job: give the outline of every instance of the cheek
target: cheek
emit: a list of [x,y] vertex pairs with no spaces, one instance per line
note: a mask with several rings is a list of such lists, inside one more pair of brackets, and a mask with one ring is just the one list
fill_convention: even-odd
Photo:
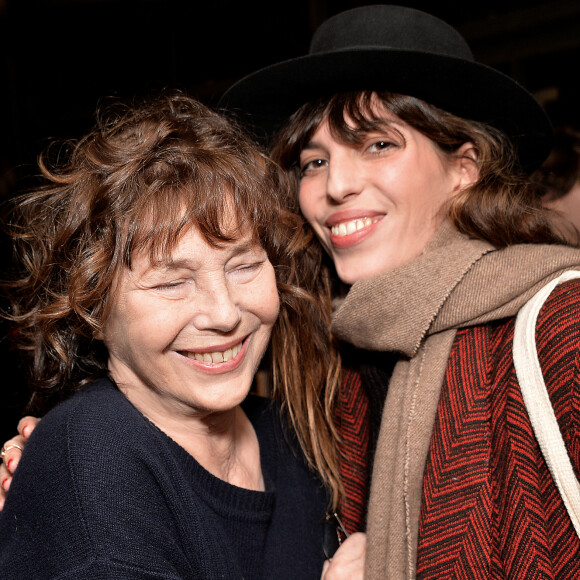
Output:
[[[259,303],[261,307],[261,319],[264,324],[273,325],[276,321],[279,315],[280,305],[279,295],[276,286],[273,289],[265,293]],[[275,280],[273,275],[272,275],[274,283],[275,284]]]
[[312,184],[308,185],[301,184],[299,190],[299,203],[301,211],[305,218],[313,225],[314,219],[315,199],[316,199],[314,191]]
[[251,294],[253,306],[252,310],[259,318],[262,324],[272,326],[278,317],[280,305],[278,292],[274,270],[271,266],[265,277],[261,281],[253,290]]
[[103,326],[101,334],[101,339],[107,348],[110,354],[115,353],[117,344],[122,343],[125,339],[125,327],[123,323],[123,318],[120,314],[117,308],[113,307],[109,314],[109,315]]
[[400,201],[400,205],[405,207],[412,219],[416,222],[420,222],[425,220],[425,226],[435,218],[440,216],[443,209],[453,197],[453,192],[450,185],[438,174],[434,174],[429,178],[423,178],[411,184],[408,190],[409,195]]
[[136,350],[150,348],[152,344],[159,343],[166,339],[172,327],[171,323],[175,318],[168,310],[156,302],[151,304],[146,301],[128,301],[112,309],[109,317],[103,329],[103,340],[110,354],[127,351],[132,349]]

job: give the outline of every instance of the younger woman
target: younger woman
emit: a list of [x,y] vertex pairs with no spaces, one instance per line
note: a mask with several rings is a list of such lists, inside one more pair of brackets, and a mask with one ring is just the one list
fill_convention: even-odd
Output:
[[[539,165],[550,149],[550,123],[539,105],[528,92],[500,72],[475,62],[466,42],[454,29],[433,16],[405,7],[378,5],[349,10],[326,21],[315,34],[309,54],[274,65],[245,77],[228,91],[221,104],[241,113],[258,132],[268,134],[282,127],[273,140],[273,155],[294,177],[300,206],[349,292],[337,302],[331,329],[335,336],[354,347],[364,382],[348,380],[337,410],[345,460],[340,467],[348,497],[342,509],[355,529],[363,523],[365,470],[373,462],[368,517],[367,577],[371,580],[390,578],[548,578],[571,579],[580,577],[580,543],[532,430],[515,373],[512,352],[515,315],[544,284],[568,269],[580,269],[580,252],[560,244],[525,175]],[[570,281],[556,288],[542,309],[537,324],[537,350],[551,400],[576,474],[580,474],[580,282]],[[374,423],[381,425],[372,459]],[[391,377],[390,360],[396,363]]]

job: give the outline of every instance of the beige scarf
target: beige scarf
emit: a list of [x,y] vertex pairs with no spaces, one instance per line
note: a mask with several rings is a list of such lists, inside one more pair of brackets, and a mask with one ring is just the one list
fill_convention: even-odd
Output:
[[518,245],[497,251],[489,243],[467,239],[446,223],[437,233],[423,254],[413,262],[374,278],[355,283],[335,313],[332,330],[337,337],[365,349],[400,352],[402,356],[396,366],[389,386],[376,453],[369,503],[366,576],[369,580],[414,579],[423,471],[447,362],[457,329],[515,315],[521,306],[540,288],[563,271],[580,267],[580,250],[562,246],[536,245]]

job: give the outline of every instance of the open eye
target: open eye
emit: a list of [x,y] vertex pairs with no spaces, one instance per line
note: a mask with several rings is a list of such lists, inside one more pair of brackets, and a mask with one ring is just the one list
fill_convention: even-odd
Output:
[[361,151],[371,154],[378,154],[405,146],[406,142],[405,136],[398,126],[387,124],[378,129],[371,131],[365,134],[364,139],[361,143]]
[[300,164],[300,171],[302,177],[306,174],[311,173],[328,165],[328,161],[318,158]]
[[386,140],[382,140],[372,143],[368,148],[369,150],[373,151],[381,151],[389,148],[394,146],[395,144],[390,141]]

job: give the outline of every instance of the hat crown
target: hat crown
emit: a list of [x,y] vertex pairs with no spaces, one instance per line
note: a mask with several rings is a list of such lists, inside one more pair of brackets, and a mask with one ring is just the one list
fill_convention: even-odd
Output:
[[392,50],[414,51],[437,54],[473,61],[473,55],[464,38],[453,28],[443,21],[429,14],[411,8],[389,5],[373,5],[348,10],[326,20],[316,31],[311,42],[309,54],[313,54],[370,48],[382,48]]
[[442,20],[424,12],[410,8],[383,4],[359,7],[338,14],[323,22],[313,36],[309,54],[284,61],[254,72],[230,87],[220,101],[220,106],[240,111],[248,115],[249,123],[253,130],[265,137],[274,133],[284,121],[307,102],[344,92],[365,90],[388,91],[418,98],[456,116],[488,124],[504,132],[512,141],[517,150],[522,167],[527,171],[534,170],[549,153],[552,129],[546,113],[532,95],[515,81],[499,71],[476,61],[467,43],[460,33]]

